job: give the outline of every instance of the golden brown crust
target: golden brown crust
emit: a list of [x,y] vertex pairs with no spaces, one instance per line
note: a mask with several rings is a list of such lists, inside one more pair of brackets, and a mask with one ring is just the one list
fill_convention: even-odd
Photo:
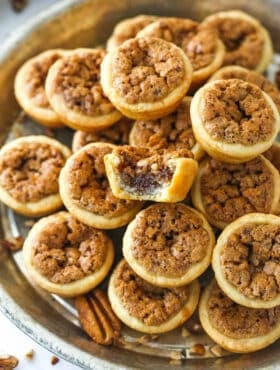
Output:
[[59,195],[58,188],[58,179],[60,171],[67,159],[71,154],[70,149],[54,139],[41,135],[31,135],[19,138],[3,146],[0,152],[0,198],[2,202],[17,212],[24,215],[37,217],[45,215],[59,209],[62,205],[62,201]]
[[203,153],[201,146],[197,143],[193,134],[192,125],[190,114],[190,109],[191,97],[185,97],[175,111],[168,115],[156,120],[137,120],[132,127],[129,137],[129,141],[130,145],[158,149],[167,149],[171,150],[184,149],[188,149],[194,154],[194,158],[198,160],[202,157]]
[[256,71],[262,73],[266,68],[272,58],[273,50],[271,39],[266,29],[261,25],[257,19],[241,11],[236,10],[219,12],[205,18],[203,24],[212,27],[218,31],[219,36],[225,45],[226,51],[223,65],[231,65],[236,64]]
[[278,242],[280,231],[280,218],[277,216],[258,213],[252,213],[241,217],[226,227],[218,238],[216,246],[214,249],[212,263],[216,279],[219,285],[222,289],[231,299],[237,303],[247,307],[258,308],[269,308],[274,307],[280,304],[279,257],[280,248]]
[[220,69],[213,74],[208,82],[221,79],[240,79],[247,82],[252,83],[256,85],[269,95],[277,107],[280,112],[280,93],[276,86],[271,81],[267,80],[264,76],[259,73],[240,66],[230,65]]
[[125,146],[115,147],[111,154],[106,154],[104,159],[106,171],[113,194],[121,199],[147,200],[151,200],[159,202],[175,202],[182,201],[186,196],[191,186],[197,171],[197,162],[191,158],[193,154],[186,149],[179,149],[176,151],[170,151],[166,149],[156,151],[152,149],[139,147]]
[[46,81],[46,93],[51,105],[54,110],[65,124],[75,129],[87,131],[101,130],[111,125],[120,119],[121,115],[106,97],[100,84],[100,65],[105,55],[105,50],[101,49],[75,49],[56,62],[50,69]]
[[214,281],[205,289],[200,300],[199,309],[199,313],[201,324],[208,335],[221,346],[227,350],[232,352],[243,353],[256,351],[266,347],[275,341],[280,337],[280,306],[270,309],[260,309],[248,308],[237,304],[227,297]]
[[215,238],[212,230],[203,215],[191,208],[179,203],[173,204],[166,204],[162,203],[153,205],[141,211],[136,217],[128,226],[123,239],[123,253],[126,260],[134,271],[145,280],[157,286],[168,287],[178,287],[188,284],[202,274],[210,264],[212,252],[215,242]]
[[116,49],[108,53],[104,59],[101,66],[101,83],[105,93],[116,107],[125,115],[131,118],[142,119],[159,118],[173,111],[185,95],[190,85],[192,73],[192,68],[188,59],[181,49],[172,44],[160,39],[155,38],[143,37],[128,40]]
[[255,157],[269,148],[272,144],[278,132],[280,122],[278,110],[270,97],[257,86],[237,79],[211,81],[206,84],[196,93],[191,103],[191,118],[195,125],[193,125],[194,134],[197,140],[203,147],[207,151],[209,155],[219,160],[231,163],[238,163],[247,161]]
[[45,81],[49,70],[52,64],[63,56],[67,54],[67,50],[57,49],[44,51],[43,52],[25,62],[18,71],[15,78],[15,87],[14,85],[16,99],[25,112],[31,116],[37,122],[48,127],[62,127],[64,126],[59,117],[52,109],[47,98],[45,88]]
[[[67,212],[60,212],[41,219],[31,229],[25,241],[23,248],[24,263],[28,274],[32,280],[42,288],[52,293],[55,293],[65,297],[73,297],[87,292],[99,284],[106,276],[113,262],[114,252],[112,241],[102,231],[83,225],[77,221]],[[104,248],[105,254],[101,252]],[[69,247],[72,242],[73,246]],[[52,229],[52,233],[48,232]]]
[[261,155],[250,161],[238,164],[230,164],[218,161],[209,157],[205,158],[200,165],[198,174],[192,189],[192,201],[196,208],[205,214],[209,222],[216,227],[223,229],[226,225],[245,214],[253,212],[274,213],[278,210],[280,194],[280,175],[276,168],[266,159]]
[[171,330],[180,325],[192,315],[198,302],[199,294],[199,285],[198,281],[193,281],[190,285],[178,288],[161,288],[153,286],[137,276],[123,259],[115,269],[111,277],[109,284],[108,293],[112,308],[121,321],[130,327],[137,330],[148,333],[162,333]]
[[132,219],[142,206],[142,202],[123,200],[117,198],[112,194],[106,174],[103,157],[106,153],[110,153],[115,147],[113,144],[105,143],[93,143],[87,145],[76,152],[72,156],[67,162],[61,173],[59,180],[61,198],[63,199],[64,204],[71,214],[82,222],[88,225],[103,229],[111,229],[125,225]]
[[72,144],[72,148],[73,152],[77,151],[82,147],[90,143],[97,142],[101,142],[110,143],[116,145],[123,145],[128,144],[129,139],[129,135],[132,125],[132,121],[126,117],[122,117],[118,122],[106,129],[99,131],[92,132],[78,131],[75,132],[73,137]]

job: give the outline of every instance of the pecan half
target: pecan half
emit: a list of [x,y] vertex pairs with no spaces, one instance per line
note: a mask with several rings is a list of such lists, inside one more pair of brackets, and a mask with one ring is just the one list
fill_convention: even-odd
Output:
[[13,356],[9,355],[3,355],[1,356],[0,357],[0,369],[3,370],[9,370],[13,369],[17,366],[19,362],[17,358]]
[[106,294],[101,290],[97,289],[84,296],[80,296],[76,298],[75,305],[79,315],[79,319],[82,326],[85,331],[96,343],[104,345],[110,345],[117,341],[120,336],[121,327],[121,323],[112,310],[110,303]]
[[22,248],[23,247],[24,239],[22,236],[17,236],[17,237],[6,239],[0,240],[0,244],[2,247],[7,249],[11,251],[16,251]]

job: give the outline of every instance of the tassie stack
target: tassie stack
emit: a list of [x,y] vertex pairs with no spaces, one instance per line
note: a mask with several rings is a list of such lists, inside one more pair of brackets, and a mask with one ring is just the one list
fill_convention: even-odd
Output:
[[[200,322],[207,334],[222,347],[233,352],[251,352],[265,347],[280,338],[280,216],[280,149],[275,140],[280,127],[280,94],[275,85],[260,74],[266,69],[273,55],[272,44],[268,33],[256,19],[240,11],[214,13],[201,23],[188,19],[142,15],[122,21],[115,28],[105,49],[48,50],[27,61],[18,71],[15,81],[15,95],[23,110],[39,123],[51,127],[68,126],[75,130],[72,143],[73,153],[61,143],[42,135],[22,137],[7,144],[0,150],[0,200],[19,214],[33,217],[46,216],[35,223],[24,242],[23,252],[27,273],[41,288],[64,297],[76,297],[75,303],[82,327],[98,343],[106,345],[118,342],[121,332],[120,320],[129,327],[144,333],[157,334],[172,330],[187,321],[198,306]],[[118,261],[108,281],[108,296],[100,289],[95,289],[108,275],[114,259],[114,245],[105,230],[123,228],[122,259]],[[200,296],[199,278],[212,264],[215,277]],[[68,209],[53,214],[63,205]],[[218,238],[216,243],[212,225]]]

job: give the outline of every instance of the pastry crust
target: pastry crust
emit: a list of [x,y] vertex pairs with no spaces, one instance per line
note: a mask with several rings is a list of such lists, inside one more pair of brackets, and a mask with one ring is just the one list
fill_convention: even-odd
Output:
[[[277,170],[280,176],[280,145],[278,142],[274,142],[272,146],[265,152],[263,154],[273,165]],[[277,215],[279,215],[280,213],[280,198],[278,204],[278,205],[274,212],[271,212]]]
[[[29,200],[25,201],[18,199],[12,195],[10,193],[3,185],[0,185],[0,200],[6,205],[18,213],[26,216],[37,217],[46,215],[60,208],[63,204],[60,196],[58,192],[53,194],[45,195],[36,200]],[[32,135],[28,136],[22,137],[5,144],[0,151],[0,159],[8,153],[17,149],[17,148],[35,144],[41,145],[42,144],[52,147],[60,153],[66,160],[71,154],[70,149],[54,139],[41,135]],[[30,178],[30,187],[36,186],[36,182],[38,181],[38,177]],[[3,181],[5,181],[4,177]],[[27,182],[28,187],[28,179]]]
[[[213,325],[212,319],[208,309],[208,305],[209,299],[211,299],[213,290],[216,289],[216,283],[214,279],[209,286],[206,287],[202,294],[199,305],[199,313],[200,321],[204,329],[209,336],[217,343],[226,350],[237,353],[246,353],[256,351],[266,347],[276,341],[280,336],[280,322],[279,317],[277,321],[267,333],[253,336],[246,336],[243,338],[234,338],[224,333]],[[239,314],[243,317],[247,317],[250,312],[259,311],[261,315],[261,310],[257,310],[252,308],[247,308],[239,306]],[[224,325],[228,325],[227,321]]]
[[[264,239],[269,237],[264,229],[263,234],[263,239],[259,239],[260,249],[258,249],[258,241],[242,242],[238,247],[242,248],[238,255],[235,250],[234,263],[229,248],[225,249],[229,242],[233,244],[244,228],[244,234],[248,234],[247,229],[251,227],[256,227],[266,225],[273,227],[280,227],[280,217],[261,213],[250,213],[239,218],[227,226],[220,235],[218,239],[213,253],[212,264],[217,282],[220,287],[228,297],[238,304],[248,307],[255,308],[270,308],[275,307],[280,304],[280,299],[279,284],[279,263],[275,262],[279,256],[279,249],[276,244],[274,250],[272,244],[266,244]],[[261,256],[262,253],[269,254],[265,258]],[[230,277],[231,281],[225,276],[225,271]],[[239,277],[239,282],[236,281],[236,273]],[[278,244],[274,239],[270,243]],[[255,242],[255,246],[250,245]],[[249,247],[251,251],[249,255]],[[239,271],[235,270],[239,267]]]
[[[73,297],[88,292],[99,284],[107,275],[112,265],[114,258],[114,251],[113,244],[110,238],[105,236],[106,244],[104,244],[104,248],[106,248],[106,255],[101,267],[95,271],[83,277],[73,281],[65,283],[59,283],[53,282],[49,279],[34,265],[35,247],[38,243],[37,240],[40,234],[44,233],[55,223],[56,225],[64,223],[73,217],[68,212],[60,212],[50,216],[40,219],[31,229],[25,241],[23,248],[23,255],[25,267],[30,278],[43,289],[51,293],[54,293],[64,297]],[[81,244],[78,247],[74,246],[75,250],[79,248]],[[45,243],[52,241],[47,239]],[[103,233],[99,229],[98,233]],[[96,230],[92,228],[94,232]]]
[[[194,206],[205,215],[210,224],[220,229],[224,228],[231,222],[245,214],[253,212],[273,213],[277,213],[279,208],[280,192],[280,177],[279,172],[273,164],[263,156],[261,155],[250,161],[233,165],[220,162],[208,157],[203,160],[200,164],[197,176],[193,185],[191,195]],[[231,210],[234,214],[229,214]]]
[[[262,26],[258,20],[250,15],[239,10],[233,10],[229,11],[222,11],[209,16],[204,19],[203,24],[212,26],[218,29],[219,35],[226,47],[224,65],[229,64],[238,64],[248,68],[253,69],[257,72],[262,73],[271,61],[273,54],[273,48],[271,39],[266,29]],[[223,20],[233,21],[240,21],[252,26],[255,28],[254,35],[250,38],[243,35],[241,45],[240,47],[239,40],[227,40],[227,35],[224,34],[223,29],[219,29],[219,22]],[[234,57],[232,51],[238,50],[242,49],[242,43],[244,46],[244,41],[245,39],[247,44],[244,50],[249,58],[251,53],[256,53],[256,37],[260,37],[262,40],[260,53],[252,65],[237,55],[236,63],[234,63]],[[239,29],[237,25],[232,24],[228,31],[231,37],[235,34],[229,31]],[[236,49],[232,46],[233,42],[238,42]],[[227,42],[231,42],[231,48],[227,46]]]
[[15,87],[14,85],[16,99],[25,112],[31,116],[34,120],[43,125],[48,127],[55,128],[64,126],[56,112],[51,108],[47,99],[45,89],[45,81],[49,69],[53,63],[67,53],[67,50],[57,49],[45,51],[30,59],[25,62],[18,71],[15,78]]
[[222,68],[216,71],[211,77],[208,82],[216,80],[237,78],[247,82],[252,83],[256,85],[269,95],[277,107],[280,113],[280,93],[275,84],[268,80],[262,75],[259,73],[240,66],[233,65],[229,65]]
[[100,83],[100,64],[106,52],[102,49],[92,49],[80,48],[67,53],[65,56],[53,64],[49,71],[45,85],[47,96],[53,109],[64,123],[68,126],[74,129],[86,131],[92,131],[105,129],[118,121],[121,117],[121,113],[115,109],[111,103],[105,96]]
[[[196,139],[210,156],[218,160],[231,163],[239,163],[247,161],[255,157],[269,148],[275,139],[279,130],[280,124],[280,120],[278,110],[271,98],[257,86],[237,79],[211,81],[206,84],[196,92],[191,103],[191,117],[193,124],[193,131]],[[223,140],[213,137],[205,127],[213,123],[218,126],[222,135],[228,135],[228,139]],[[242,103],[237,96],[242,91],[252,95],[252,99],[245,102],[244,93]],[[232,103],[226,108],[221,105],[221,101],[225,96]],[[244,115],[246,128],[241,128],[242,115]],[[237,113],[228,111],[234,103],[236,109]],[[237,126],[238,133],[234,133],[235,128],[229,131],[231,125]],[[267,132],[264,134],[264,121],[267,126]],[[262,123],[257,130],[255,122]],[[218,110],[214,118],[213,108]],[[251,132],[253,140],[251,138],[245,139]],[[210,95],[214,95],[212,101],[208,100]],[[259,102],[253,98],[254,95],[258,96]],[[243,129],[244,138],[240,137]],[[215,128],[215,136],[219,132]],[[212,119],[206,117],[212,114]],[[235,97],[229,97],[232,93]],[[237,108],[240,105],[245,105],[240,108]],[[226,118],[227,113],[230,118]],[[234,113],[238,117],[236,120]],[[214,128],[211,128],[213,134]],[[250,108],[250,101],[252,105]]]
[[216,31],[208,27],[202,27],[198,22],[188,19],[165,17],[166,18],[161,18],[148,25],[139,32],[138,31],[137,37],[157,37],[173,43],[177,46],[181,48],[190,60],[193,68],[192,82],[189,90],[193,91],[196,89],[205,81],[222,65],[225,52],[225,48],[223,44],[218,38]]
[[195,139],[193,134],[191,118],[190,117],[190,106],[192,98],[187,95],[182,101],[176,110],[170,114],[157,120],[137,120],[133,125],[129,135],[129,144],[135,146],[146,147],[156,149],[168,149],[172,150],[181,149],[188,149],[193,153],[194,159],[199,160],[204,154],[202,147]]
[[[138,275],[151,284],[162,287],[180,287],[189,283],[201,275],[207,268],[211,261],[212,252],[215,242],[215,236],[210,226],[204,216],[194,209],[182,204],[178,203],[169,205],[161,204],[155,204],[139,212],[135,218],[128,226],[123,238],[123,253],[124,257],[130,266]],[[157,223],[155,227],[149,226],[153,221],[153,216],[157,218]],[[142,231],[142,223],[145,218],[149,220]],[[181,219],[181,223],[175,224],[173,217]],[[156,243],[154,237],[160,233],[159,241]],[[179,233],[179,236],[169,236],[174,234]],[[160,259],[160,266],[157,264]],[[188,263],[185,262],[189,259]]]
[[[103,150],[108,153],[116,147],[112,144],[108,143],[101,143],[99,142],[86,145],[72,155],[66,163],[60,174],[59,181],[59,191],[64,204],[70,213],[80,221],[87,225],[102,229],[114,229],[126,225],[138,212],[142,207],[144,203],[135,201],[125,201],[115,198],[112,194],[106,175],[102,157],[104,155]],[[91,210],[87,204],[89,203],[93,204],[99,202],[99,206],[107,206],[108,198],[111,203],[108,206],[113,208],[112,214],[107,214],[100,209],[96,211]],[[96,160],[100,166],[100,170],[98,169],[95,176],[92,167],[91,160]],[[73,189],[78,192],[79,196],[84,199],[82,204],[80,199],[73,199]],[[84,168],[89,172],[77,174],[78,170]],[[119,206],[121,209],[119,212],[113,212]],[[85,189],[79,190],[79,186]],[[91,174],[94,177],[90,180]]]
[[[189,89],[192,77],[192,68],[189,60],[181,49],[172,44],[161,39],[146,37],[128,40],[116,49],[109,52],[105,57],[101,65],[101,84],[105,93],[113,104],[126,116],[133,119],[155,119],[166,115],[175,110]],[[130,85],[128,74],[137,81],[136,85]],[[149,53],[154,56],[152,58],[146,58]],[[138,54],[143,58],[139,60]],[[135,53],[130,52],[134,49]]]
[[[131,314],[127,308],[122,303],[121,299],[117,293],[115,285],[117,277],[118,271],[126,262],[122,260],[115,269],[110,279],[108,289],[108,296],[113,310],[120,320],[125,323],[129,327],[138,331],[150,334],[157,334],[166,332],[174,329],[182,324],[191,316],[195,309],[198,303],[200,288],[198,281],[196,280],[187,286],[180,288],[173,288],[176,289],[181,289],[183,290],[188,289],[188,297],[184,305],[180,309],[179,311],[174,314],[165,321],[158,325],[149,325],[147,324],[137,317]],[[149,300],[154,300],[148,297],[146,299],[148,304]],[[168,288],[166,290],[172,291],[172,289]],[[159,288],[164,291],[166,288]],[[151,284],[145,283],[146,284],[150,285]]]
[[75,152],[84,146],[90,143],[97,142],[103,142],[110,143],[116,145],[123,145],[128,144],[129,137],[129,133],[132,125],[132,121],[125,117],[122,117],[118,122],[108,128],[101,131],[90,132],[80,131],[76,131],[73,136],[72,144],[72,148],[73,152]]
[[122,147],[116,147],[111,153],[104,156],[104,160],[106,171],[113,194],[120,199],[145,200],[149,200],[159,202],[178,202],[184,200],[191,187],[196,175],[198,167],[197,162],[191,158],[187,158],[189,151],[184,150],[162,153],[146,148],[124,146]]
[[121,45],[125,41],[131,38],[134,38],[138,32],[149,24],[153,22],[158,19],[158,17],[149,15],[142,14],[131,18],[127,18],[117,23],[114,29],[112,34],[108,40],[106,46],[106,50],[110,51]]

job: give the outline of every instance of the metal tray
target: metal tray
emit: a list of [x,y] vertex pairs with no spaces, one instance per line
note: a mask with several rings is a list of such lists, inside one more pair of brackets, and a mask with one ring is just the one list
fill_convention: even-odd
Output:
[[[181,366],[191,369],[219,369],[223,367],[230,369],[277,369],[280,365],[279,342],[262,351],[249,355],[234,355],[224,352],[219,359],[210,351],[214,343],[205,335],[182,337],[181,328],[159,337],[141,335],[125,327],[122,332],[124,340],[123,348],[112,347],[108,348],[101,347],[90,341],[80,328],[75,310],[71,301],[47,293],[32,284],[26,276],[22,262],[22,252],[17,252],[12,256],[0,247],[0,309],[23,331],[51,351],[71,362],[84,368],[93,369],[128,369],[132,368],[155,369],[171,369],[170,359],[183,359]],[[0,91],[0,136],[2,140],[33,133],[52,134],[49,130],[44,129],[24,116],[20,114],[13,97],[13,80],[16,69],[26,59],[42,50],[59,46],[64,47],[91,46],[104,42],[109,35],[114,25],[119,19],[142,13],[182,16],[201,19],[208,14],[222,9],[241,8],[262,20],[275,37],[280,30],[280,26],[277,21],[277,15],[280,15],[280,2],[272,1],[256,1],[249,3],[242,1],[205,1],[198,2],[186,1],[142,1],[90,0],[84,1],[66,0],[58,3],[37,16],[27,25],[18,30],[0,49],[0,83],[2,87]],[[1,206],[2,238],[21,235],[25,236],[28,230],[25,218],[17,215],[6,207]],[[70,145],[72,134],[71,129],[56,130],[56,138]],[[121,251],[121,239],[124,228],[110,232],[117,250]],[[206,352],[203,358],[192,354],[189,348],[198,343],[205,345]],[[273,79],[275,72],[280,64],[280,58],[276,55],[269,71],[269,78]],[[279,41],[273,39],[276,50],[280,49]],[[205,275],[202,282],[208,281]]]

